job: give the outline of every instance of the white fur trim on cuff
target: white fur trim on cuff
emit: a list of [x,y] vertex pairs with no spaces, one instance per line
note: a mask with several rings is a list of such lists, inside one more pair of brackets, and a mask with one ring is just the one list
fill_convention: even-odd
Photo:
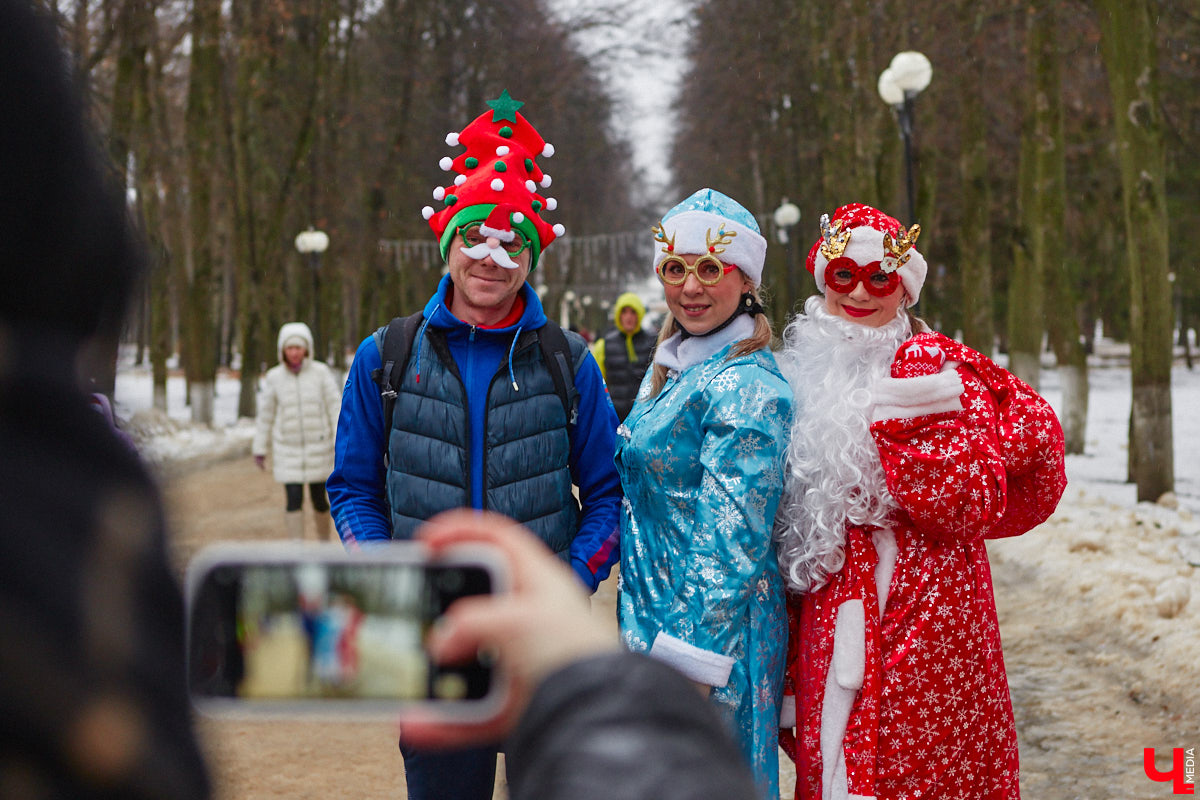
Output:
[[796,699],[794,695],[784,695],[781,700],[779,726],[782,730],[795,727],[797,722],[796,705]]
[[833,650],[831,668],[838,686],[844,689],[857,690],[862,687],[865,673],[865,613],[864,604],[861,599],[847,600],[839,606],[835,625]]
[[875,406],[872,416],[872,421],[902,418],[910,418],[928,414],[962,410],[961,396],[964,386],[955,364],[948,362],[938,374],[906,378],[883,378],[875,384],[873,395]]
[[734,661],[732,657],[699,648],[659,631],[649,651],[650,656],[672,666],[691,680],[714,687],[722,687],[727,685]]

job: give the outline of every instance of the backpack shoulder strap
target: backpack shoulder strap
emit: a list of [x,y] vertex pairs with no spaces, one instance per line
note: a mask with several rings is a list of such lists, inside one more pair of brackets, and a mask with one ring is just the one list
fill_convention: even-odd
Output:
[[574,426],[577,421],[579,394],[574,381],[573,361],[567,339],[561,328],[551,320],[537,331],[544,361],[550,371],[556,390],[567,414],[568,426]]
[[419,312],[406,317],[395,317],[387,325],[377,330],[374,337],[381,356],[381,367],[372,371],[371,379],[379,385],[383,404],[385,427],[390,430],[397,391],[403,379],[413,342],[422,319],[422,314]]

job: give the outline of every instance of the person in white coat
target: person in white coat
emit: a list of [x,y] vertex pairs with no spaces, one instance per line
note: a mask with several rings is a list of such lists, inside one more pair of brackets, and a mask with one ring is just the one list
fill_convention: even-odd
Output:
[[260,469],[265,469],[266,455],[273,454],[273,478],[284,485],[286,496],[286,528],[291,539],[304,539],[303,505],[303,485],[308,484],[318,539],[331,540],[332,528],[325,483],[333,467],[335,433],[342,397],[332,371],[327,365],[312,358],[313,338],[308,326],[301,322],[288,322],[281,327],[277,341],[280,363],[268,370],[264,377],[258,399],[257,427],[252,449],[253,456]]

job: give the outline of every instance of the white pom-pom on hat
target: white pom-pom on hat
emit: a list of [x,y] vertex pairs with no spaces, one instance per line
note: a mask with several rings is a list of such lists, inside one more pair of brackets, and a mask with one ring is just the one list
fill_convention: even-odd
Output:
[[422,217],[427,221],[433,217],[434,211],[432,207],[427,205],[422,208]]
[[551,186],[552,181],[552,177],[548,174],[544,174],[541,180],[541,185],[543,188],[547,188]]
[[555,149],[553,145],[549,143],[546,143],[542,151],[542,156],[548,158],[553,156],[555,152]]
[[448,146],[457,146],[459,143],[459,132],[450,132],[445,136],[445,141]]
[[442,201],[446,194],[446,190],[442,187],[436,187],[433,191],[432,195],[434,199],[438,201]]
[[545,206],[547,210],[552,211],[556,209],[558,204],[556,198],[552,197],[546,198],[546,202]]
[[501,145],[496,148],[496,155],[502,157],[506,155],[510,152],[509,146],[505,145]]
[[504,184],[503,180],[499,178],[496,178],[492,180],[490,185],[493,190],[499,192],[504,190]]
[[440,168],[444,171],[450,171],[454,160],[447,156],[440,159],[439,164]]
[[565,233],[565,229],[564,225],[560,223],[556,223],[552,229],[557,237],[562,237]]
[[537,184],[531,179],[525,181],[526,189],[531,193],[535,193],[537,189]]
[[525,217],[523,213],[518,211],[513,213],[511,219],[514,224],[519,224],[525,221]]
[[460,186],[464,184],[467,180],[467,176],[464,174],[460,174],[455,178],[454,183],[456,186]]

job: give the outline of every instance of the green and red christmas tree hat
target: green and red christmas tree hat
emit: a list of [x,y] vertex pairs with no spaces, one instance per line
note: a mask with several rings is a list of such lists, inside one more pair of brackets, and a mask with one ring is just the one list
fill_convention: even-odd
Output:
[[439,161],[443,170],[458,173],[451,185],[434,189],[433,198],[443,204],[440,211],[426,205],[421,212],[439,238],[441,254],[445,258],[458,227],[473,222],[483,222],[489,234],[510,241],[514,231],[520,231],[531,243],[531,269],[536,266],[541,251],[565,231],[561,224],[548,224],[541,216],[544,211],[553,211],[558,206],[555,198],[542,196],[538,190],[551,186],[551,176],[542,172],[535,160],[536,156],[552,157],[555,148],[546,142],[518,110],[524,103],[512,99],[506,89],[499,97],[488,102],[491,110],[480,115],[461,131],[447,134],[447,145],[465,147],[467,151],[454,158],[446,156]]

